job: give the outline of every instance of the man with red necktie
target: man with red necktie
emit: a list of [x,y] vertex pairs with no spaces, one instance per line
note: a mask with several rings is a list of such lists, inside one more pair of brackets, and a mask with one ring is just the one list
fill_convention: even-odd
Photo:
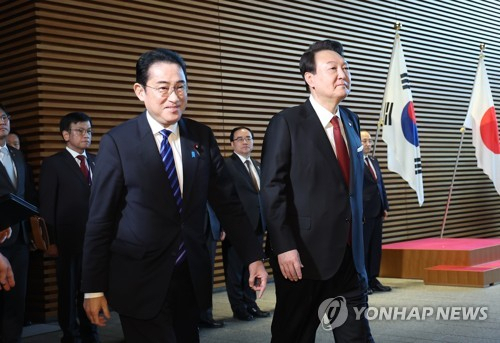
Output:
[[333,299],[343,299],[346,321],[332,330],[336,342],[372,342],[369,325],[364,315],[360,320],[356,320],[356,313],[361,313],[367,304],[362,225],[362,190],[363,164],[362,146],[359,135],[359,117],[340,103],[350,94],[351,78],[348,64],[344,57],[342,44],[336,41],[324,40],[312,44],[301,56],[299,68],[310,96],[303,104],[283,110],[272,118],[265,134],[262,157],[261,192],[270,245],[270,262],[273,269],[277,300],[272,326],[272,342],[313,342],[318,327],[326,315],[333,322],[332,311],[320,311],[325,303],[331,304]]
[[43,160],[40,173],[39,190],[40,214],[45,219],[49,233],[51,245],[46,253],[51,256],[57,256],[56,266],[58,289],[58,322],[61,328],[63,335],[61,342],[99,342],[97,327],[90,323],[83,309],[83,295],[80,291],[83,246],[85,229],[88,216],[92,171],[94,166],[95,156],[87,151],[92,139],[92,122],[90,117],[82,112],[71,112],[60,119],[60,132],[66,146],[63,150]]
[[375,292],[386,292],[391,291],[391,287],[381,284],[377,278],[380,270],[382,238],[382,228],[383,222],[388,216],[389,206],[379,164],[377,158],[368,155],[372,148],[372,141],[371,136],[368,131],[363,130],[360,134],[363,149],[365,165],[365,170],[363,180],[363,204],[364,222],[363,226],[365,253],[365,261],[368,280],[368,294]]

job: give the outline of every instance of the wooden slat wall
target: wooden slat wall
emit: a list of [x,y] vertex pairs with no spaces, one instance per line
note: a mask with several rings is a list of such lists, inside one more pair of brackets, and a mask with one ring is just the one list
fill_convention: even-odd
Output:
[[[59,117],[70,111],[82,110],[91,115],[96,133],[91,150],[97,151],[100,137],[112,127],[138,114],[144,108],[132,91],[136,60],[141,53],[155,47],[168,47],[180,52],[188,63],[189,105],[185,115],[212,126],[225,156],[231,152],[227,137],[231,128],[237,125],[249,125],[255,132],[255,157],[260,155],[262,141],[268,120],[281,109],[300,103],[307,97],[298,69],[299,57],[309,44],[318,39],[333,38],[343,42],[353,75],[353,92],[343,103],[360,115],[362,126],[374,136],[383,96],[394,36],[393,24],[396,20],[402,23],[401,37],[411,82],[418,124],[424,173],[425,204],[418,208],[416,195],[399,176],[386,170],[386,145],[379,139],[377,154],[382,166],[391,207],[390,217],[384,227],[384,242],[439,236],[460,138],[459,130],[466,115],[479,54],[479,43],[486,42],[486,63],[495,104],[500,105],[500,3],[494,0],[446,1],[419,0],[405,1],[371,0],[318,1],[238,0],[178,1],[47,0],[43,1],[0,1],[0,101],[5,103],[13,116],[12,127],[23,135],[24,148],[37,176],[40,160],[63,147],[58,130]],[[469,130],[465,136],[445,232],[448,237],[492,237],[500,234],[500,198],[487,176],[477,168]],[[216,286],[222,286],[220,254],[217,258]]]

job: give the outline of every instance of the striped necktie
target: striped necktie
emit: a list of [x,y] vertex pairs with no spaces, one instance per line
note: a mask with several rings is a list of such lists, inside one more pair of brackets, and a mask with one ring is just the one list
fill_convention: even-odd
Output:
[[[160,148],[160,154],[165,167],[165,170],[167,174],[174,198],[176,202],[179,214],[182,214],[182,199],[179,181],[178,179],[172,148],[168,140],[169,135],[173,132],[165,129],[160,132],[163,137]],[[183,241],[181,241],[178,252],[176,260],[176,265],[184,261],[186,257],[186,249]]]

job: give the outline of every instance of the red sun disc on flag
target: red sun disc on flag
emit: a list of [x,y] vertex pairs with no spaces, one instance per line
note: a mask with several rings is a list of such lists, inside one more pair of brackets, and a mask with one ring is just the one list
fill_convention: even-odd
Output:
[[492,106],[486,111],[481,120],[480,129],[481,134],[481,138],[485,146],[491,151],[495,154],[500,154],[500,143],[499,139],[495,108]]

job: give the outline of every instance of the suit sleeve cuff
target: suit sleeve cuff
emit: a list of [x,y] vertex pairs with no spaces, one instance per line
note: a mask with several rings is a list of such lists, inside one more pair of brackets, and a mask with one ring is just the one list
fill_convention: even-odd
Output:
[[92,293],[85,293],[84,296],[85,299],[95,298],[104,296],[104,293],[102,292],[96,292]]

